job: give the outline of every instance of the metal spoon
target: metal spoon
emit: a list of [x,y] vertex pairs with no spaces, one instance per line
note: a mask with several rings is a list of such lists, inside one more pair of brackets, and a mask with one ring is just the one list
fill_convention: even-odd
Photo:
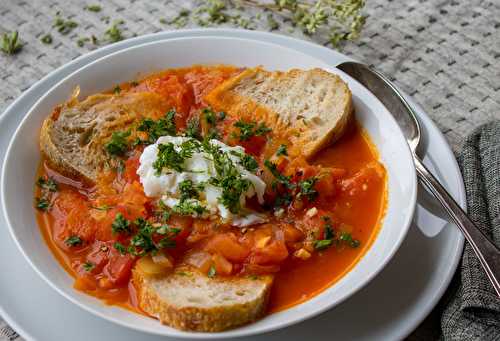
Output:
[[336,67],[348,74],[366,87],[383,103],[399,124],[412,152],[415,166],[420,180],[438,200],[452,219],[462,232],[478,258],[497,294],[500,298],[500,250],[482,233],[440,183],[429,171],[425,166],[417,154],[417,150],[420,140],[420,127],[415,113],[401,94],[385,76],[363,64],[352,62],[344,62]]

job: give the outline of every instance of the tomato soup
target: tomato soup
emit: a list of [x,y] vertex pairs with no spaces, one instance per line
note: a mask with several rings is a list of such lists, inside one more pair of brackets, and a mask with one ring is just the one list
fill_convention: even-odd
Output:
[[[57,170],[46,158],[41,160],[35,192],[36,216],[44,239],[59,262],[75,279],[75,288],[101,299],[107,303],[122,306],[139,312],[131,279],[131,271],[138,263],[150,262],[167,275],[181,264],[212,277],[245,276],[251,278],[271,274],[274,279],[268,307],[269,313],[282,310],[309,299],[333,284],[352,268],[371,245],[381,224],[386,206],[386,174],[375,148],[359,124],[353,120],[340,139],[308,161],[299,155],[288,155],[286,138],[277,142],[271,127],[255,121],[243,121],[237,117],[212,110],[205,101],[205,96],[218,85],[240,72],[239,68],[229,66],[195,67],[167,70],[130,83],[121,84],[107,94],[115,96],[150,93],[160,96],[169,110],[136,122],[127,129],[113,134],[106,143],[106,151],[111,154],[116,165],[102,172],[95,183]],[[257,186],[237,174],[226,179],[214,174],[204,187],[191,181],[183,181],[180,185],[181,200],[173,207],[146,194],[143,178],[139,176],[143,153],[163,135],[182,136],[192,149],[185,152],[184,160],[197,153],[213,158],[215,166],[236,172],[230,157],[237,155],[241,163],[240,171],[253,174],[266,186],[262,198],[252,196],[249,188]],[[235,223],[210,215],[210,209],[202,199],[208,186],[219,186],[222,197],[218,200],[236,217],[252,212],[255,223]],[[159,148],[158,154],[165,153],[152,164],[164,163],[166,168],[177,168],[168,160],[182,153]],[[215,149],[207,137],[223,142],[226,149]],[[248,191],[245,207],[241,207],[241,196]],[[243,152],[234,152],[233,146],[241,146]]]

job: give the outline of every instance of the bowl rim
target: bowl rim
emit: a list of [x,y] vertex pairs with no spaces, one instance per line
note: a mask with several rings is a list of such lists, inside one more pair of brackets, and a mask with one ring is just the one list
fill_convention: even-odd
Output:
[[[128,328],[146,333],[179,338],[204,339],[217,339],[257,335],[284,328],[290,325],[298,323],[318,315],[325,311],[330,309],[346,300],[365,286],[382,271],[398,250],[406,237],[414,214],[417,202],[417,179],[411,152],[397,123],[385,106],[367,89],[354,79],[340,70],[335,69],[336,73],[348,78],[350,82],[356,83],[361,87],[366,89],[371,97],[382,107],[386,109],[388,119],[393,121],[405,143],[404,149],[412,164],[410,168],[409,180],[411,193],[408,202],[409,210],[404,219],[404,224],[399,229],[404,233],[400,233],[390,252],[386,253],[376,269],[367,275],[363,281],[347,294],[334,302],[317,309],[304,312],[299,316],[280,323],[261,326],[257,329],[242,329],[238,327],[227,331],[211,333],[183,331],[172,328],[174,332],[161,328],[153,330],[147,327],[128,323],[99,311],[93,307],[68,294],[48,277],[43,271],[38,268],[22,245],[17,235],[7,207],[7,193],[4,184],[7,180],[7,164],[13,154],[12,150],[19,137],[19,133],[34,111],[43,100],[51,95],[53,91],[68,80],[92,66],[119,55],[125,54],[132,50],[144,48],[164,43],[169,41],[184,40],[197,40],[212,39],[248,41],[275,46],[282,49],[298,52],[316,59],[314,56],[292,48],[265,41],[261,41],[246,37],[238,37],[218,36],[216,31],[213,35],[179,37],[169,38],[134,45],[103,56],[75,70],[53,85],[48,91],[41,95],[26,113],[13,134],[6,151],[4,159],[4,165],[0,178],[0,183],[2,187],[0,195],[9,233],[20,251],[31,267],[48,285],[62,296],[86,311],[103,319]],[[354,266],[355,267],[374,245],[370,245]],[[322,296],[328,288],[316,295],[316,297]],[[385,215],[380,228],[381,230],[385,223]],[[342,276],[343,277],[352,270],[352,268]],[[310,300],[308,300],[297,305],[298,306]],[[328,65],[332,70],[335,67]]]

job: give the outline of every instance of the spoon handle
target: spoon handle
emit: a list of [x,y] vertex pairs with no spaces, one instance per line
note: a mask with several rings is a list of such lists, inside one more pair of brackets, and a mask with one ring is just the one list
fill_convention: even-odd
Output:
[[419,178],[438,200],[456,224],[461,230],[466,239],[473,249],[495,290],[500,298],[500,251],[479,229],[470,219],[440,183],[429,171],[418,157],[414,155],[414,161]]

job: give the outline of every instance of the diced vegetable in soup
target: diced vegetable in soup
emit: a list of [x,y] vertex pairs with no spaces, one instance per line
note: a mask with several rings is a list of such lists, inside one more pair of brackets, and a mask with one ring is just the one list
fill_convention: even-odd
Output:
[[137,310],[134,287],[130,284],[132,268],[137,267],[149,275],[168,275],[183,264],[211,278],[229,276],[254,278],[271,273],[274,277],[268,311],[275,312],[297,304],[317,294],[334,283],[353,267],[366,251],[377,233],[386,205],[386,175],[375,148],[358,123],[352,121],[341,138],[310,160],[290,152],[291,141],[263,121],[241,117],[209,107],[204,97],[223,82],[240,73],[241,69],[229,66],[194,66],[189,68],[166,70],[141,80],[119,85],[120,91],[112,96],[153,93],[161,97],[162,109],[153,116],[140,118],[126,129],[119,130],[107,137],[105,149],[112,161],[98,176],[96,183],[58,172],[48,160],[41,161],[35,192],[35,203],[39,225],[47,243],[60,262],[75,279],[75,288],[114,304]]

